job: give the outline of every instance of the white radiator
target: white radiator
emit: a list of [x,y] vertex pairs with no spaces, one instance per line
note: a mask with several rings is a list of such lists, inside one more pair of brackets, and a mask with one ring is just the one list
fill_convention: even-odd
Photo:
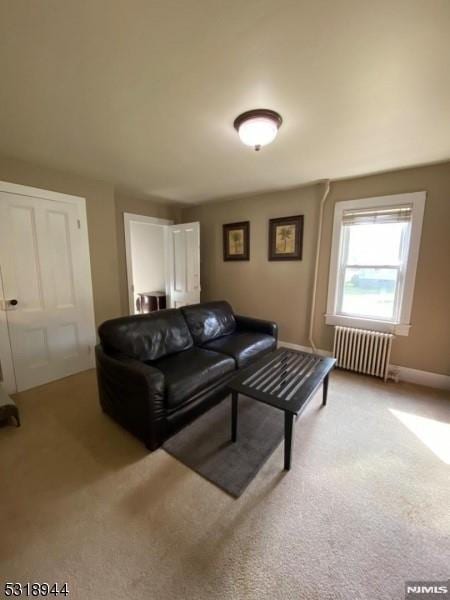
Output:
[[380,377],[386,381],[387,379],[393,334],[361,329],[340,326],[336,326],[334,340],[333,355],[337,360],[336,366],[345,369]]

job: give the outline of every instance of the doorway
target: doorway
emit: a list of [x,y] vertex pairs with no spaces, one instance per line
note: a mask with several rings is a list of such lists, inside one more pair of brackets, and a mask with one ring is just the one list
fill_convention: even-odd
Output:
[[198,223],[173,224],[173,221],[128,213],[124,213],[124,221],[126,256],[129,308],[129,314],[139,314],[162,308],[175,308],[200,301],[200,227]]
[[147,311],[143,299],[153,293],[167,294],[166,271],[167,267],[166,254],[166,228],[174,223],[170,220],[161,219],[140,215],[125,213],[124,220],[127,271],[129,310],[130,314],[138,314]]
[[1,380],[8,393],[21,391],[94,367],[95,328],[85,199],[73,196],[4,182],[0,182],[0,352]]

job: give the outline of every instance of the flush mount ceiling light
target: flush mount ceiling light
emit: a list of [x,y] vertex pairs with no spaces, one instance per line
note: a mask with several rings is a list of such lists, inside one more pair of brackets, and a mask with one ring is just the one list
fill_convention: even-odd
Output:
[[267,109],[255,109],[243,113],[236,118],[234,122],[234,126],[238,133],[241,140],[245,145],[252,146],[258,152],[261,147],[271,143],[276,137],[278,130],[282,123],[282,118],[277,112]]

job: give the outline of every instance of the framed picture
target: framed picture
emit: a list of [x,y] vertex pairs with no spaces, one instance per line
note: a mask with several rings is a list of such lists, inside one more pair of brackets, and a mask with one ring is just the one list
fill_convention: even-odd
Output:
[[249,260],[249,235],[250,225],[249,220],[245,222],[242,222],[226,224],[223,225],[223,255],[224,261],[243,260]]
[[269,224],[269,261],[282,260],[302,260],[303,226],[303,215],[270,219]]

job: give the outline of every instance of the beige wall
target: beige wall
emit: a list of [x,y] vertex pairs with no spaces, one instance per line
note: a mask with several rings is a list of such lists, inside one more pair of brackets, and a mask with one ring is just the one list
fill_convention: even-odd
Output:
[[[280,328],[280,337],[283,341],[306,345],[313,270],[313,260],[318,220],[318,209],[322,186],[308,186],[289,191],[259,195],[221,202],[215,202],[183,210],[183,221],[201,221],[201,266],[202,300],[227,299],[238,313],[277,320]],[[304,214],[303,261],[268,262],[268,220],[272,218]],[[223,262],[222,223],[250,220],[250,261]]]
[[[274,319],[280,324],[280,340],[308,346],[309,315],[319,202],[323,186],[319,184],[292,190],[228,200],[184,209],[182,216],[184,221],[200,220],[201,224],[202,250],[202,298],[206,300],[224,298],[228,299],[238,312]],[[412,368],[450,375],[450,270],[448,265],[450,257],[450,162],[440,165],[404,170],[332,183],[330,196],[326,207],[320,257],[318,300],[314,331],[317,347],[331,350],[333,329],[324,323],[330,254],[333,210],[335,201],[413,191],[426,190],[428,194],[424,220],[412,314],[412,327],[409,337],[396,337],[391,359],[393,363]],[[303,261],[271,262],[267,261],[268,219],[295,214],[305,214],[303,256]],[[251,220],[251,258],[249,262],[222,262],[222,224],[240,220]]]
[[104,321],[127,313],[125,253],[123,223],[123,212],[133,212],[150,216],[178,219],[181,211],[171,205],[164,206],[144,198],[135,198],[131,196],[115,195],[114,185],[39,166],[16,159],[0,157],[0,180],[84,197],[86,201],[94,302],[95,318],[97,325]]
[[126,262],[125,240],[124,233],[124,213],[130,213],[172,220],[176,223],[181,222],[181,209],[175,204],[163,204],[161,200],[157,198],[148,197],[140,198],[128,194],[118,193],[115,200],[116,214],[116,225],[118,245],[118,262],[120,291],[121,311],[123,315],[129,314],[128,293],[127,283]]

